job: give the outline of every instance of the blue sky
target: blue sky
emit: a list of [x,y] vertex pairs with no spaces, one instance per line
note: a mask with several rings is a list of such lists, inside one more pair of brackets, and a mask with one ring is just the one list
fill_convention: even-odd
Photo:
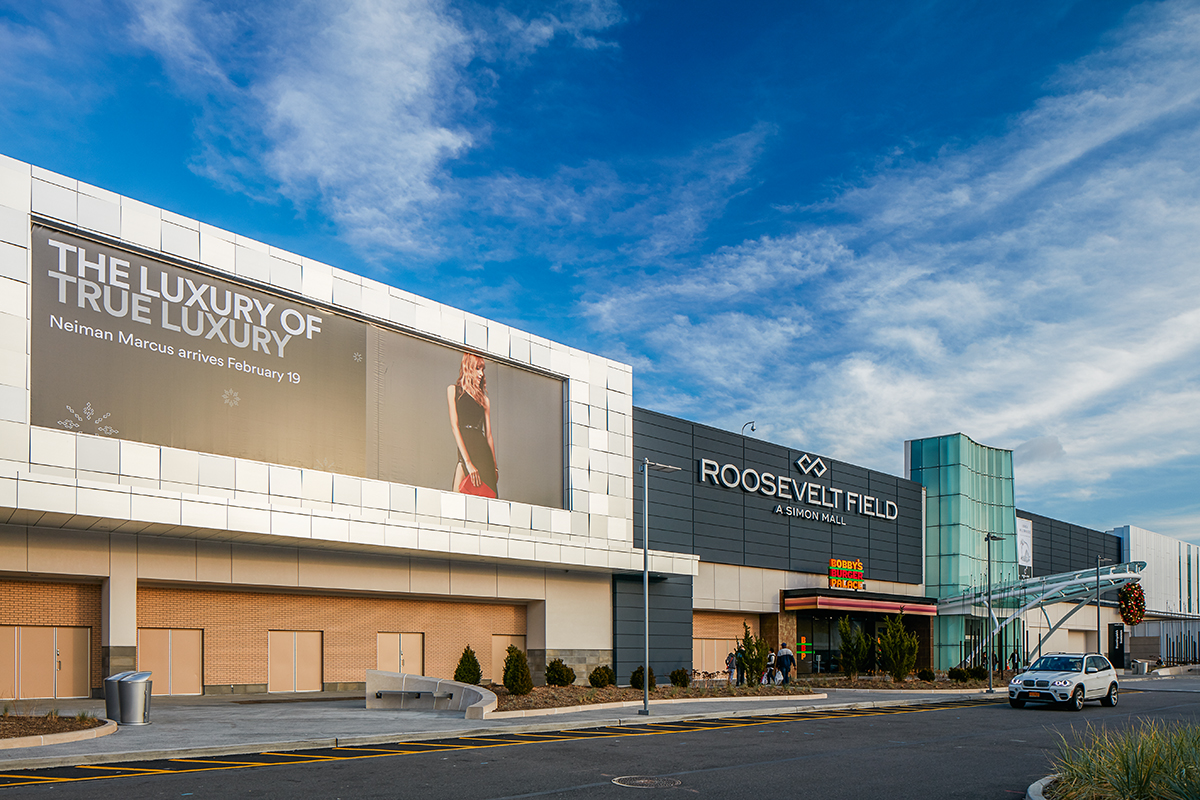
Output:
[[0,0],[0,152],[635,366],[636,404],[734,430],[755,419],[761,437],[900,474],[904,439],[962,431],[981,443],[1015,449],[1019,506],[1100,529],[1129,523],[1200,541],[1200,2],[1047,2],[650,2],[469,3],[426,0],[261,3],[188,0],[12,3]]

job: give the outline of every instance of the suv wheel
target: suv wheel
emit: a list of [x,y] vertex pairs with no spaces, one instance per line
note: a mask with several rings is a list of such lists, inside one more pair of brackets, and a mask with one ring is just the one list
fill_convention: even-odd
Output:
[[1073,692],[1071,697],[1067,704],[1069,710],[1074,711],[1078,711],[1082,710],[1084,703],[1084,688],[1081,686],[1077,686]]
[[1107,695],[1101,699],[1101,705],[1108,707],[1113,707],[1117,705],[1118,701],[1118,688],[1115,683],[1110,686]]

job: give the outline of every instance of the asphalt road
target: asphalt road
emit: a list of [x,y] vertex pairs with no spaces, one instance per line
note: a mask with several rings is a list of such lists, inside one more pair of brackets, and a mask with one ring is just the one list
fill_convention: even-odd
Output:
[[[0,787],[0,798],[227,798],[231,797],[396,798],[618,798],[645,793],[761,800],[768,798],[1011,798],[1023,796],[1027,786],[1051,771],[1049,756],[1056,750],[1060,733],[1070,738],[1093,726],[1125,726],[1143,719],[1200,723],[1200,692],[1127,692],[1112,710],[1090,702],[1081,713],[1035,706],[1013,711],[1006,702],[913,712],[797,715],[776,720],[744,719],[650,727],[640,734],[622,730],[570,733],[518,745],[506,739],[468,740],[413,746],[425,752],[345,751],[261,757],[258,761],[336,758],[249,768],[241,763],[195,762],[196,772],[178,772],[185,764],[132,763],[128,768],[177,770],[171,774],[135,774],[115,765],[87,768],[94,779],[80,780],[79,768],[31,775],[64,778],[62,783]],[[660,789],[628,788],[612,783],[622,776],[654,776],[679,785]]]

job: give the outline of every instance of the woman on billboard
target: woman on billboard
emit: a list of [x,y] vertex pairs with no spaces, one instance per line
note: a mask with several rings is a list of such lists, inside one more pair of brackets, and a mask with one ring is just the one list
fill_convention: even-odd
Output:
[[490,403],[486,391],[485,367],[483,359],[473,353],[463,353],[457,382],[447,388],[447,395],[450,421],[458,452],[458,460],[454,475],[454,488],[457,492],[495,498],[497,494],[498,471],[490,421]]

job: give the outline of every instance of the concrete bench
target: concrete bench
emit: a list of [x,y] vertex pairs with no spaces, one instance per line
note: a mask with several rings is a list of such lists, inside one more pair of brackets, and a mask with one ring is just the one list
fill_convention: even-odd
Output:
[[483,687],[438,678],[375,670],[366,670],[366,708],[371,709],[453,711],[462,712],[467,719],[482,719],[497,707],[496,695]]

